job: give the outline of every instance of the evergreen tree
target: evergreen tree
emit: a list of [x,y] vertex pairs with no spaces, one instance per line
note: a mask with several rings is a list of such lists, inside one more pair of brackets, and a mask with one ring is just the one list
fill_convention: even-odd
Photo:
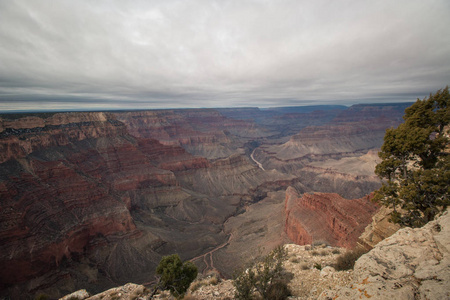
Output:
[[394,209],[390,220],[405,226],[419,227],[433,219],[436,215],[450,204],[450,162],[449,135],[450,111],[449,107],[450,97],[448,86],[423,100],[418,99],[413,105],[405,110],[404,122],[396,128],[390,128],[386,132],[379,157],[383,160],[376,167],[375,173],[384,180],[381,188],[376,191],[374,200]]
[[190,261],[182,262],[178,254],[172,254],[174,255],[164,256],[157,267],[156,273],[161,276],[158,283],[157,288],[160,288],[164,290],[170,290],[171,294],[177,297],[182,297],[189,287],[192,281],[197,277],[198,271],[196,266]]

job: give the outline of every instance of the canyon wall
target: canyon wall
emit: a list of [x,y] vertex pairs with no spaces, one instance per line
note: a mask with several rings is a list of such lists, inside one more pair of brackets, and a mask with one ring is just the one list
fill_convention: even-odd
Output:
[[8,120],[2,119],[0,171],[0,261],[5,267],[0,270],[1,288],[42,276],[58,269],[62,263],[80,256],[87,256],[102,247],[110,249],[122,240],[143,239],[147,242],[157,241],[159,237],[149,236],[144,228],[140,228],[135,224],[140,221],[139,211],[150,211],[155,208],[178,205],[182,200],[191,196],[182,191],[174,172],[189,169],[201,169],[209,166],[209,162],[204,158],[192,156],[179,146],[164,145],[153,139],[138,139],[128,134],[126,127],[111,114],[103,113],[56,113],[46,118],[30,117]]
[[290,187],[286,190],[285,211],[285,230],[289,238],[295,243],[301,245],[319,243],[325,243],[330,245],[343,247],[351,249],[356,245],[359,237],[371,220],[372,215],[377,211],[378,206],[370,202],[370,196],[351,200],[345,199],[334,193],[317,193],[311,194],[305,193],[300,198],[295,188]]
[[[78,288],[88,288],[93,292],[130,281],[145,282],[152,278],[156,265],[163,255],[179,253],[182,259],[193,259],[202,271],[217,268],[223,274],[230,275],[240,262],[249,259],[259,248],[285,241],[285,232],[297,243],[315,242],[324,239],[336,245],[353,246],[354,228],[358,228],[374,209],[364,199],[346,200],[340,197],[359,198],[378,187],[379,181],[372,172],[377,160],[375,149],[381,145],[381,135],[385,128],[399,121],[399,106],[381,106],[332,107],[323,110],[269,109],[235,109],[225,110],[203,109],[114,112],[87,112],[1,115],[0,124],[0,264],[5,266],[0,272],[0,295],[33,296],[44,291],[54,298]],[[304,196],[302,202],[295,196],[284,198],[284,190],[291,185],[300,192],[332,192],[340,194]],[[355,204],[360,205],[361,217],[346,212],[355,210]],[[323,218],[323,227],[317,226],[310,217]]]

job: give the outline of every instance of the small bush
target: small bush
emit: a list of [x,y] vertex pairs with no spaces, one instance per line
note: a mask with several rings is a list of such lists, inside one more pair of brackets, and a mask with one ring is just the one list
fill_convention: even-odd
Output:
[[255,292],[259,293],[263,299],[269,299],[268,294],[270,286],[281,279],[282,273],[282,262],[286,259],[287,253],[283,246],[279,246],[260,261],[255,263],[251,267],[240,273],[235,273],[233,285],[236,289],[235,298],[245,300],[252,299]]
[[242,272],[236,272],[233,279],[233,284],[236,290],[235,294],[235,298],[241,300],[248,300],[252,299],[253,289],[254,291],[255,278],[255,274],[252,269],[248,269]]
[[282,281],[276,281],[269,285],[267,292],[266,299],[271,300],[282,300],[287,299],[287,297],[291,296],[291,292],[288,287],[286,282]]
[[317,270],[322,270],[322,268],[321,264],[317,263],[315,263],[314,266],[314,268],[319,269]]
[[336,263],[335,268],[338,271],[348,270],[353,269],[355,263],[357,259],[367,252],[363,249],[358,248],[353,250],[345,252],[345,253],[340,255],[337,259]]
[[213,275],[214,276],[209,277],[199,280],[198,279],[193,282],[192,283],[190,286],[190,291],[193,292],[197,291],[200,287],[205,286],[212,285],[216,285],[219,283],[219,279],[218,277]]
[[302,270],[308,270],[309,268],[308,264],[304,263],[302,263],[300,267]]
[[340,250],[338,249],[333,249],[332,252],[332,254],[340,254]]
[[294,263],[298,263],[301,261],[296,257],[292,257],[290,260],[290,262]]

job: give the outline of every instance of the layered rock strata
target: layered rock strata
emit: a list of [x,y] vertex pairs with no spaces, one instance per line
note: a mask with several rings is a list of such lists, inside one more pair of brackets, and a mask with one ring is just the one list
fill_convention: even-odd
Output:
[[[122,239],[131,240],[143,236],[142,228],[138,229],[132,212],[153,209],[157,207],[176,205],[184,198],[189,197],[182,190],[173,172],[208,167],[209,163],[206,159],[190,155],[181,147],[164,145],[153,139],[136,139],[128,134],[125,126],[112,115],[104,113],[58,113],[42,118],[34,116],[10,120],[2,119],[0,137],[1,160],[0,185],[0,262],[3,267],[0,271],[1,288],[31,279],[60,268],[62,263],[75,257],[86,256],[101,247],[111,247]],[[156,239],[145,234],[148,243]],[[112,255],[106,262],[111,263]]]
[[396,232],[401,228],[400,225],[390,222],[390,216],[392,209],[387,208],[383,205],[376,214],[372,218],[372,222],[366,227],[364,231],[361,235],[359,239],[358,244],[365,248],[369,250],[381,241],[390,236]]
[[323,243],[341,247],[352,248],[356,245],[358,238],[370,221],[372,216],[379,207],[370,202],[370,196],[358,199],[348,200],[341,197],[337,194],[329,193],[324,193],[304,194],[300,197],[294,188],[290,187],[286,190],[285,211],[285,230],[289,238],[297,244],[301,245],[319,243]]

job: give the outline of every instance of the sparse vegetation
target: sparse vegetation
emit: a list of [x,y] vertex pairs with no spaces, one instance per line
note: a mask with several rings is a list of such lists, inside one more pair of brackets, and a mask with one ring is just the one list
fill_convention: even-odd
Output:
[[322,270],[322,265],[318,263],[315,263],[314,266],[315,269]]
[[384,141],[379,157],[383,160],[376,167],[375,173],[384,180],[381,188],[376,191],[374,200],[393,209],[391,220],[404,226],[419,227],[434,219],[436,215],[450,205],[450,162],[450,156],[448,152],[449,142],[449,133],[448,126],[450,122],[450,95],[448,87],[438,91],[427,99],[418,100],[410,107],[405,110],[404,122],[397,127],[386,130]]
[[200,287],[210,285],[216,285],[219,283],[219,279],[218,274],[214,273],[212,274],[211,274],[205,278],[198,279],[193,282],[192,283],[190,286],[190,291],[193,292],[194,292],[200,288]]
[[339,249],[333,249],[332,252],[332,254],[340,254],[341,253]]
[[314,256],[318,256],[319,254],[319,252],[315,250],[310,253]]
[[304,270],[308,270],[309,268],[308,264],[306,263],[302,263],[300,266],[301,269]]
[[40,294],[34,299],[39,300],[48,300],[49,298],[49,296],[45,294]]
[[356,249],[349,251],[346,252],[340,255],[337,259],[336,263],[335,268],[337,271],[341,271],[353,269],[355,263],[359,258],[360,257],[367,252],[365,249],[357,248]]
[[291,296],[291,293],[287,284],[285,281],[280,281],[278,280],[270,284],[267,290],[267,294],[265,299],[274,300],[281,300],[285,299],[290,296]]
[[322,250],[319,252],[320,256],[324,256],[328,255],[328,251],[324,250]]
[[290,260],[290,262],[294,263],[298,263],[301,261],[296,257],[292,257]]
[[255,263],[244,271],[235,273],[233,285],[235,286],[236,290],[235,298],[245,300],[254,298],[255,294],[259,294],[264,299],[284,299],[288,296],[282,296],[291,293],[288,293],[287,283],[283,282],[282,277],[282,262],[286,259],[287,253],[283,246],[279,246],[260,261]]

